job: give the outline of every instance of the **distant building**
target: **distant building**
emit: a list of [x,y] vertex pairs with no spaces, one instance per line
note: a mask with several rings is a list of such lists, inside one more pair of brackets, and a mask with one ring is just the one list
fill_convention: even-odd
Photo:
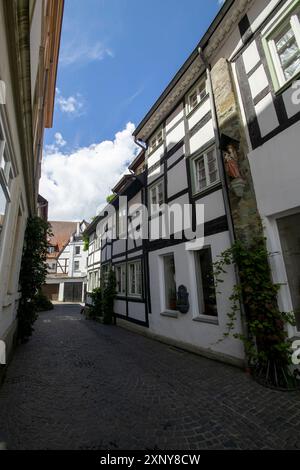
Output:
[[19,298],[19,276],[27,217],[37,215],[39,178],[40,180],[44,128],[52,127],[57,70],[64,2],[63,0],[18,1],[0,1],[0,339],[5,341],[8,356],[12,350],[17,324],[16,318]]
[[82,235],[83,231],[87,229],[88,225],[85,221],[79,222],[55,222],[50,222],[53,234],[49,241],[47,263],[48,273],[46,283],[43,288],[43,292],[52,300],[56,300],[66,302],[83,302],[86,290],[87,272],[87,258],[88,252],[84,250],[84,244]]

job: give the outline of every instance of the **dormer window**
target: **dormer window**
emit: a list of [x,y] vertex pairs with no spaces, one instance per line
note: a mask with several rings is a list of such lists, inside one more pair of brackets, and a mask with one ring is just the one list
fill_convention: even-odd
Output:
[[197,84],[188,96],[187,103],[187,108],[188,113],[192,112],[198,105],[200,103],[206,98],[207,94],[206,84],[205,80]]
[[152,152],[160,146],[163,142],[163,131],[161,128],[150,140],[149,151]]

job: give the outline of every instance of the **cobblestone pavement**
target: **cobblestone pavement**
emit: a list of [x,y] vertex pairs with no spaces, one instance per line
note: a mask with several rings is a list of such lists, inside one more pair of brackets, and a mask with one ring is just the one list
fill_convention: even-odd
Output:
[[300,394],[269,390],[255,383],[240,370],[172,348],[114,326],[107,326],[86,320],[80,316],[80,305],[56,305],[54,311],[41,314],[33,337],[27,344],[19,347],[9,368],[5,382],[0,390],[0,434],[4,435],[9,449],[140,449],[144,450],[173,449],[300,449]]

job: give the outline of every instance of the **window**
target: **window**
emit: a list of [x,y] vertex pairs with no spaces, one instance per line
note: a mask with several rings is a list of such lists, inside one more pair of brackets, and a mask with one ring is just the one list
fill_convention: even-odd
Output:
[[55,247],[53,246],[48,246],[47,251],[49,254],[53,254],[55,251]]
[[80,255],[80,246],[76,246],[75,249],[75,255]]
[[205,80],[201,82],[197,84],[197,85],[188,96],[187,103],[187,104],[188,110],[187,108],[188,113],[192,112],[198,105],[200,103],[204,100],[207,95],[206,84]]
[[142,280],[141,267],[141,263],[142,262],[138,261],[136,262],[132,262],[128,263],[128,295],[131,296],[140,297],[142,294]]
[[74,269],[75,271],[79,271],[80,267],[80,265],[79,261],[75,261],[74,264]]
[[283,258],[284,260],[289,288],[298,330],[300,331],[300,240],[299,236],[300,214],[296,214],[278,219],[277,222],[281,245]]
[[163,143],[163,130],[161,129],[150,139],[149,152],[151,153]]
[[0,237],[4,225],[5,217],[10,199],[10,185],[12,176],[11,169],[11,165],[6,155],[5,150],[5,142],[4,137],[2,133],[1,126],[0,129]]
[[174,254],[163,256],[164,279],[165,289],[165,306],[167,310],[176,310],[176,286],[175,267]]
[[120,265],[116,265],[115,269],[116,279],[116,290],[117,294],[122,295],[126,295],[126,264],[122,264]]
[[274,73],[275,88],[278,89],[293,78],[300,70],[300,27],[299,16],[300,12],[299,9],[288,13],[288,15],[284,20],[280,19],[275,26],[272,31],[268,34],[264,40],[265,47],[267,47],[267,57],[271,57],[271,68]]
[[159,211],[160,208],[164,202],[164,184],[163,180],[162,180],[151,187],[150,187],[149,191],[149,195],[150,213],[153,214]]
[[216,156],[216,152],[215,147],[202,154],[196,157],[192,160],[194,180],[194,192],[198,193],[199,192],[214,184],[216,184],[219,180],[219,175]]
[[215,282],[214,281],[211,248],[209,247],[195,253],[196,274],[197,280],[198,294],[199,314],[204,315],[218,317],[216,298]]

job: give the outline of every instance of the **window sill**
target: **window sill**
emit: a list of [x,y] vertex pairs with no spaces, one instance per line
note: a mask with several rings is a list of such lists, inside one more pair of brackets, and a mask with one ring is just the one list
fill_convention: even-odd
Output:
[[282,85],[278,87],[274,87],[274,90],[276,95],[280,95],[290,87],[294,82],[300,78],[300,71],[299,71],[290,79]]
[[167,310],[162,312],[159,314],[162,316],[173,318],[178,318],[178,312],[176,311]]
[[194,192],[193,191],[192,197],[195,198],[203,197],[208,194],[221,187],[221,182],[219,179],[218,181],[212,184],[201,190]]
[[219,325],[219,323],[218,318],[214,317],[206,316],[198,316],[193,318],[193,321],[197,322],[206,323],[208,324]]

